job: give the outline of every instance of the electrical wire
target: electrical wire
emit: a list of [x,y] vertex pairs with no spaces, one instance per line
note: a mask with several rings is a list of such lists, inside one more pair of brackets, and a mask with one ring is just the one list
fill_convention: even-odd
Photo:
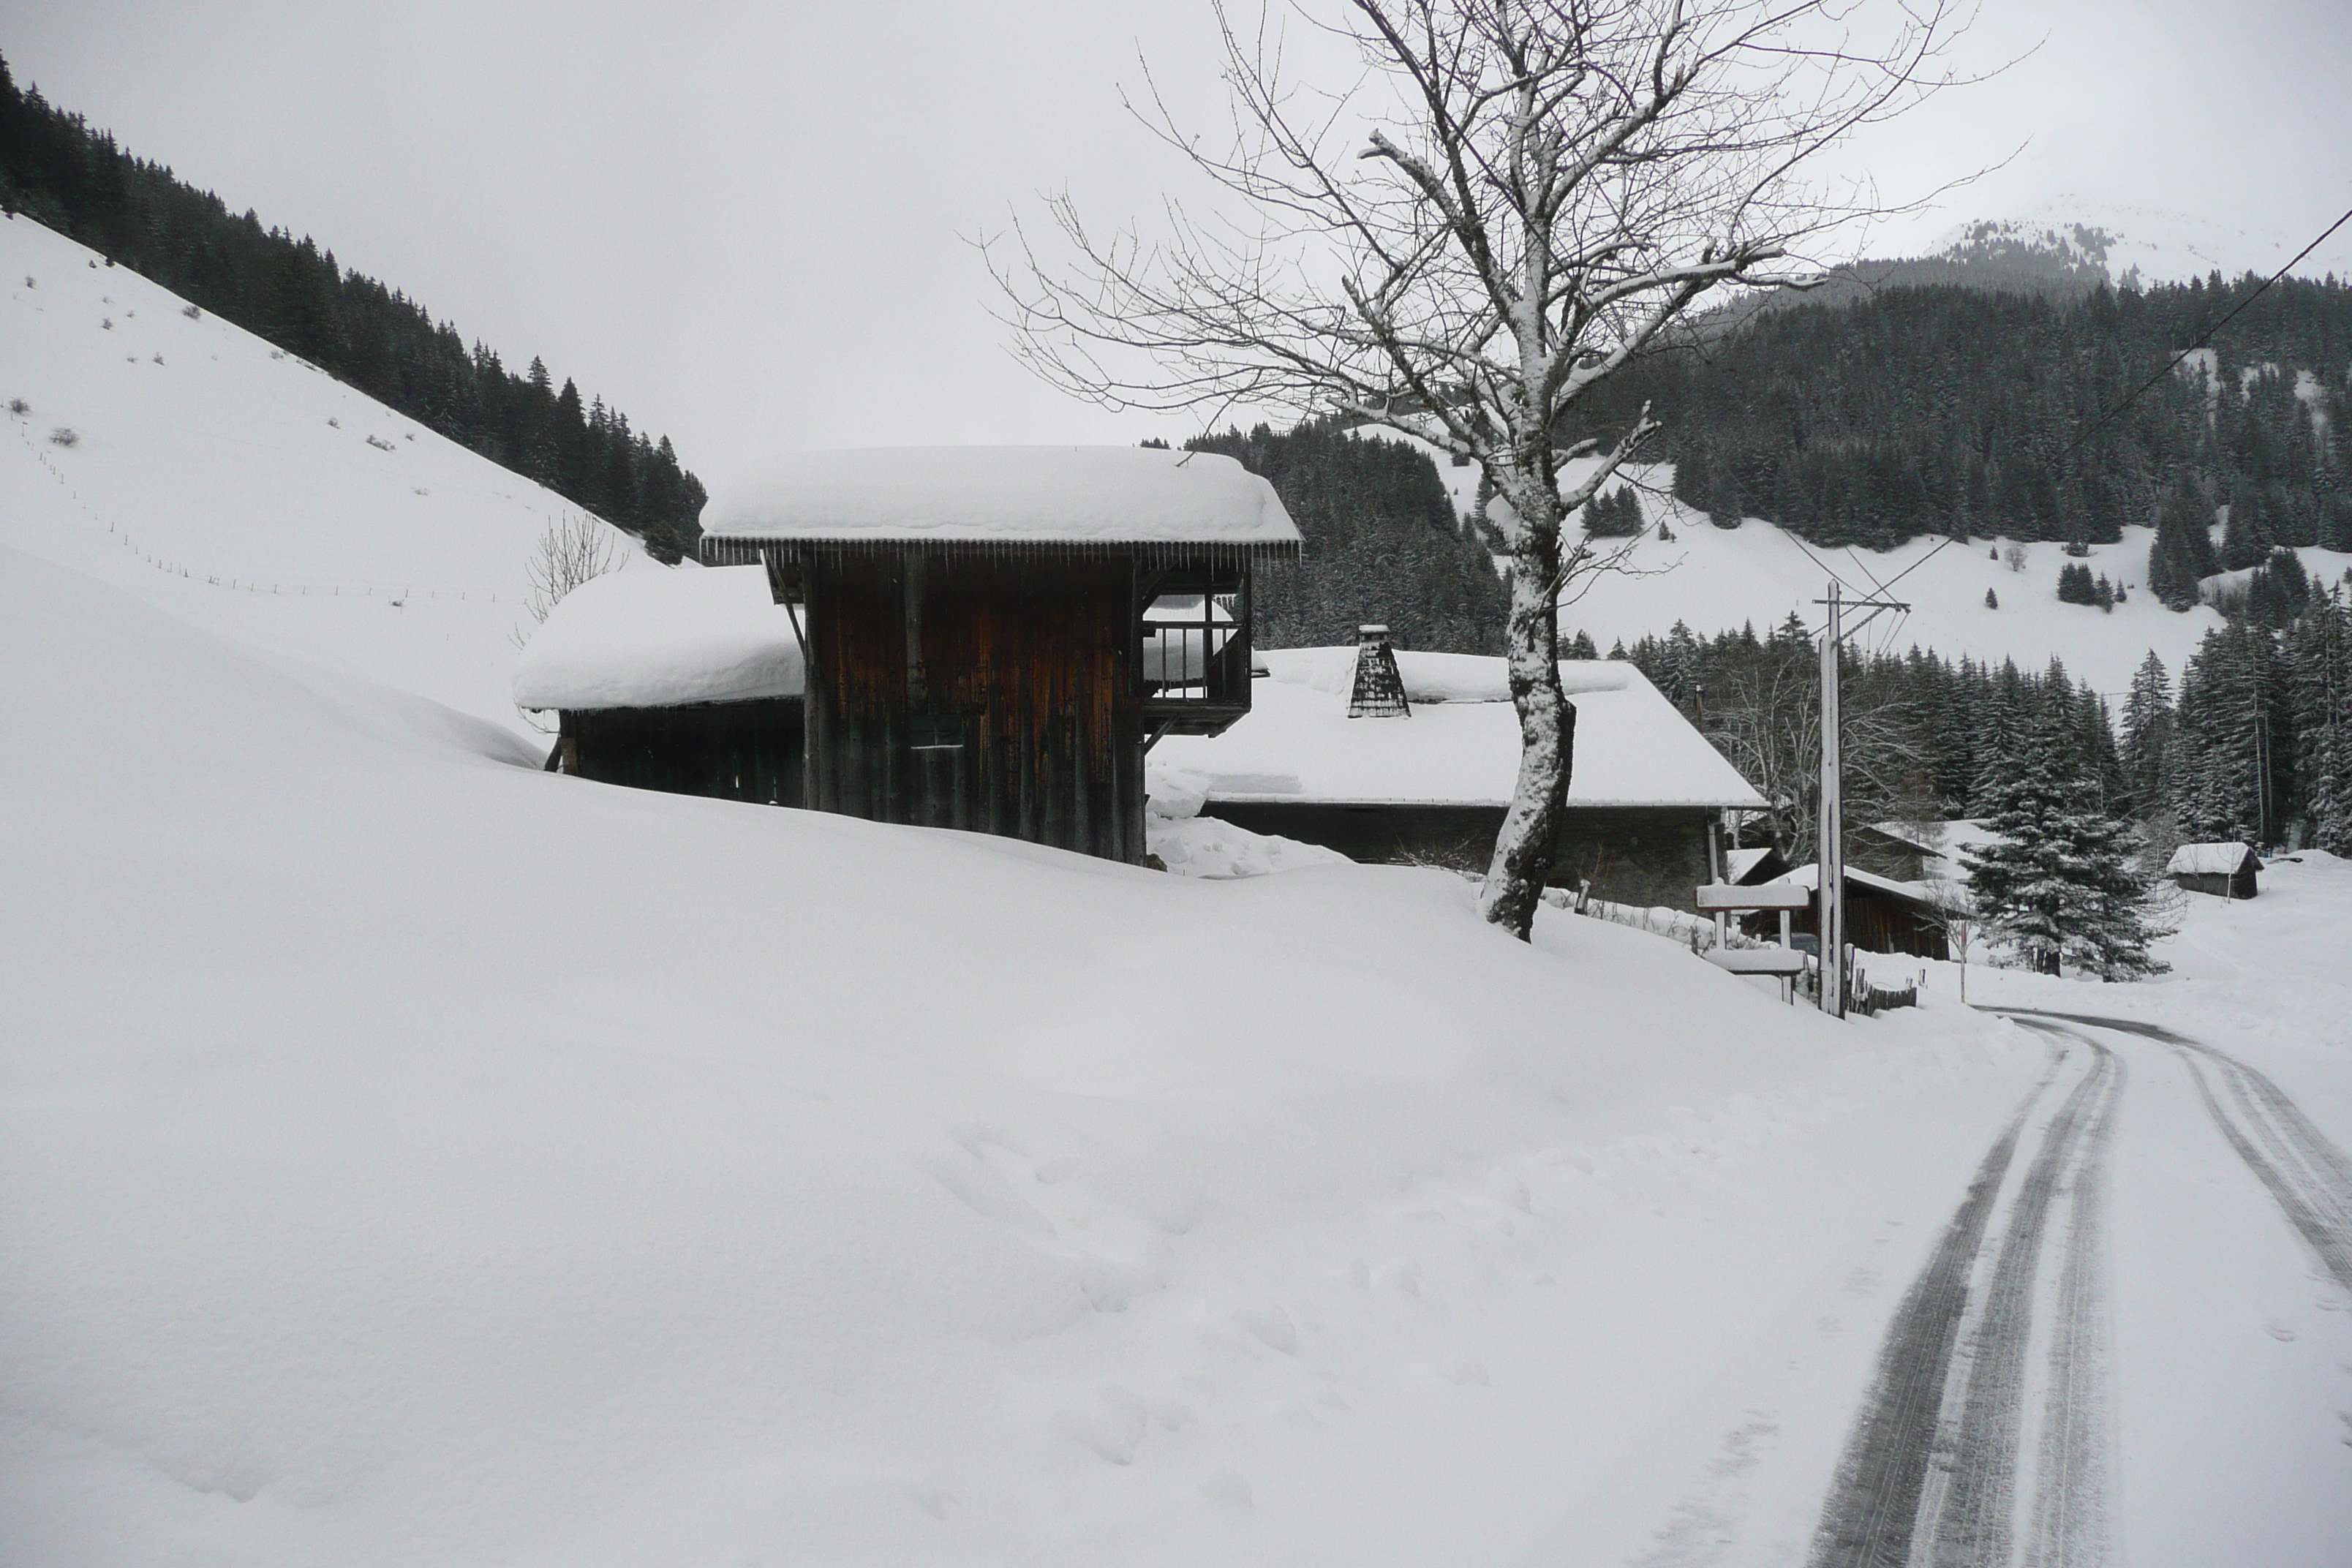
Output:
[[2191,354],[2208,346],[2220,331],[2340,228],[2352,220],[2352,208],[2346,212],[2275,273],[2272,275],[2149,379],[2089,426],[2050,462],[2053,468],[2083,446],[2095,434],[2127,408],[2137,398],[2174,372]]

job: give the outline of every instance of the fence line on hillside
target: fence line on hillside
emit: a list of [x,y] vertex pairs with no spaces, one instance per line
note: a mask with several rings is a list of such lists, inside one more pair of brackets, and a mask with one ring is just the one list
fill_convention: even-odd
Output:
[[354,579],[268,581],[238,575],[199,574],[187,564],[154,554],[138,543],[127,530],[82,500],[63,470],[28,435],[22,416],[14,420],[19,439],[37,463],[67,491],[69,499],[93,523],[100,522],[138,560],[164,574],[225,590],[276,596],[359,597],[379,598],[397,607],[414,597],[457,602],[515,605],[524,602],[520,595],[375,583]]

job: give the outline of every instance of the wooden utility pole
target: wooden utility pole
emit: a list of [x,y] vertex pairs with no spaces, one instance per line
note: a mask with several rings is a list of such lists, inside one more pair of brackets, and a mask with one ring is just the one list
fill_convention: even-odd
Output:
[[1821,647],[1822,770],[1817,841],[1820,1009],[1835,1018],[1844,1016],[1848,982],[1846,967],[1846,889],[1843,877],[1843,766],[1841,690],[1842,640],[1846,634],[1843,612],[1849,607],[1870,610],[1863,624],[1885,609],[1907,610],[1909,605],[1881,598],[1842,600],[1839,583],[1832,578],[1822,602],[1827,610]]
[[1840,657],[1842,632],[1842,603],[1836,580],[1827,589],[1825,623],[1821,644],[1821,721],[1822,751],[1817,854],[1820,1008],[1832,1017],[1843,1017],[1846,987],[1844,967],[1845,890],[1843,881]]

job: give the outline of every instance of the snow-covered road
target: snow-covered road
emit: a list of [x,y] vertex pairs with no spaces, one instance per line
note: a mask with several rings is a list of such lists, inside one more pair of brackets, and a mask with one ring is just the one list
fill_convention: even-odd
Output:
[[2344,1562],[2352,1530],[2343,1443],[2352,1433],[2338,1377],[2352,1351],[2352,1163],[2269,1076],[2229,1053],[2141,1021],[2022,1011],[2019,1019],[2052,1041],[2052,1068],[1999,1138],[1889,1329],[1872,1390],[1854,1425],[1810,1557],[1819,1568],[1870,1564],[2103,1564],[2129,1559],[2143,1565],[2243,1562],[2321,1568]]

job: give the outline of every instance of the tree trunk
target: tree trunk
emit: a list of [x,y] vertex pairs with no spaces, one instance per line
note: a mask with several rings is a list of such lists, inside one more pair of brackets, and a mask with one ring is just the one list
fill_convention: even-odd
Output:
[[1559,505],[1548,473],[1518,490],[1529,499],[1515,507],[1520,518],[1505,650],[1510,692],[1521,723],[1522,754],[1514,796],[1501,829],[1479,902],[1483,917],[1528,941],[1536,908],[1555,860],[1572,762],[1574,710],[1567,701],[1559,673],[1556,596],[1559,568]]

